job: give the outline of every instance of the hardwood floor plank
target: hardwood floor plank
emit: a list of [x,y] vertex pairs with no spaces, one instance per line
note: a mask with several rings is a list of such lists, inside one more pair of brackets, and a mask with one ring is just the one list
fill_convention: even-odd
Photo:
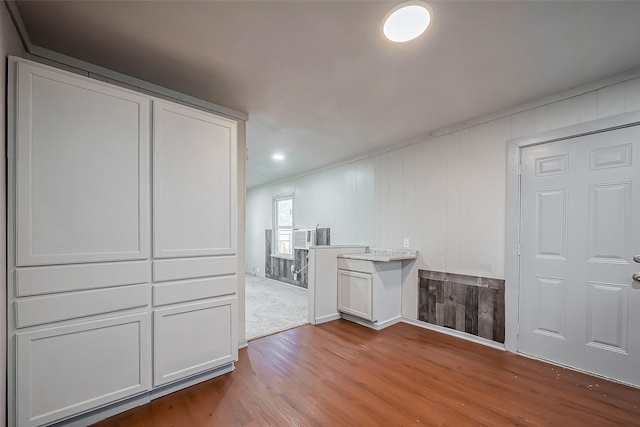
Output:
[[640,390],[518,355],[501,351],[407,324],[396,324],[379,332],[342,320],[316,326],[308,325],[249,342],[249,347],[241,350],[234,372],[177,392],[99,423],[96,427],[263,426],[376,426],[439,425],[470,426],[481,425],[562,426],[611,425],[640,426]]

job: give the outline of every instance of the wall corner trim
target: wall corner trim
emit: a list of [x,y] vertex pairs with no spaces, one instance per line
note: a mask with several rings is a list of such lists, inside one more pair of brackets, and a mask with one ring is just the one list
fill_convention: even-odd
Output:
[[23,21],[20,14],[15,0],[4,0],[4,1],[21,40],[27,53],[31,53],[33,45],[31,41]]

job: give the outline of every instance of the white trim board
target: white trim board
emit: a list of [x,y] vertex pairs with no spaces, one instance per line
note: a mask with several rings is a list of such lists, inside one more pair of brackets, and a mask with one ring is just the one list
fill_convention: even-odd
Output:
[[490,347],[496,349],[504,351],[505,349],[504,345],[487,339],[452,329],[432,324],[407,317],[402,317],[401,321],[411,325],[445,334],[472,342]]
[[523,148],[530,146],[543,144],[631,126],[640,125],[640,111],[636,111],[548,131],[525,137],[508,140],[507,177],[506,210],[506,221],[505,308],[505,350],[512,352],[518,352],[518,336],[517,332],[519,317],[519,309],[518,305],[520,280],[519,275],[520,268],[518,250],[520,238],[520,211],[521,207],[520,178],[521,153]]
[[329,315],[314,319],[315,323],[311,323],[314,325],[317,325],[340,319],[341,315],[338,313],[339,314],[335,314]]
[[147,404],[156,399],[161,397],[223,375],[233,371],[235,368],[233,362],[216,368],[161,387],[157,389],[145,392],[119,401],[61,421],[51,424],[51,427],[82,427],[96,423],[110,417],[124,412],[133,408]]
[[240,112],[188,95],[130,76],[59,53],[48,49],[33,45],[29,51],[29,59],[36,61],[41,58],[88,72],[89,76],[95,78],[94,74],[109,79],[111,83],[117,84],[118,82],[123,83],[127,87],[132,86],[141,89],[144,93],[152,92],[155,96],[177,102],[192,107],[203,109],[208,112],[213,112],[226,117],[239,120],[248,121],[248,113]]
[[403,322],[403,317],[401,316],[379,323],[371,322],[342,312],[339,313],[339,317],[365,327],[376,330],[381,330],[388,327],[398,323]]
[[27,32],[23,20],[22,20],[18,9],[15,0],[5,0],[5,3],[20,38],[26,51],[30,52],[33,45]]

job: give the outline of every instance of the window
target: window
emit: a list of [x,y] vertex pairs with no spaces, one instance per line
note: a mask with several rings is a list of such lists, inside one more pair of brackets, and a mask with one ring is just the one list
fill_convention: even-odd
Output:
[[274,255],[293,258],[293,196],[288,196],[274,199]]

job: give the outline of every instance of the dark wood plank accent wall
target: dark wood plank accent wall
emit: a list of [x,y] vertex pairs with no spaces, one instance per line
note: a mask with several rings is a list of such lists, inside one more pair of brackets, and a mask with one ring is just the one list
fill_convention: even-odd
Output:
[[504,320],[505,316],[505,280],[423,270],[419,270],[418,320],[449,328],[498,342],[504,344],[505,330]]
[[[282,258],[272,257],[273,239],[273,230],[267,229],[265,232],[265,277],[308,289],[308,267],[303,270],[301,269],[309,263],[307,258],[309,251],[307,250],[294,249],[294,259],[292,260]],[[318,228],[316,236],[316,245],[330,245],[330,228]],[[294,270],[298,271],[302,270],[295,281],[291,269],[292,264],[294,266]]]

